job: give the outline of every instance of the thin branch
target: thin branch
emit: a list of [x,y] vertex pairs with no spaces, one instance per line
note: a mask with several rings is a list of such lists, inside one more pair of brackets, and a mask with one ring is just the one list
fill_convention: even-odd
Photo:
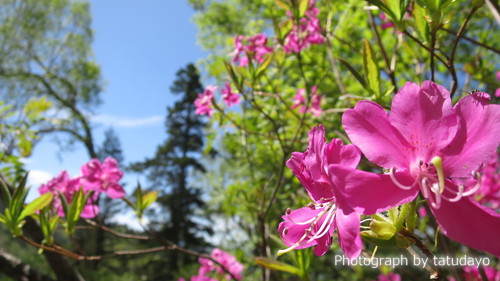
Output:
[[[495,48],[484,43],[478,41],[470,37],[468,37],[464,35],[462,35],[461,38],[470,42],[476,45],[491,51],[497,54],[500,54],[500,49]],[[442,27],[441,29],[451,34],[457,34],[458,32]]]
[[473,15],[478,9],[479,8],[478,6],[474,6],[467,15],[467,16],[459,30],[454,41],[450,55],[448,60],[448,64],[452,77],[453,81],[451,87],[450,93],[450,97],[452,98],[458,86],[457,76],[454,65],[454,60],[456,52],[457,47],[460,40],[465,31],[467,25],[469,21]]
[[385,63],[385,71],[390,78],[392,85],[393,83],[394,91],[398,92],[397,82],[396,81],[394,69],[391,68],[391,62],[386,52],[379,33],[377,29],[372,11],[368,11],[370,25],[375,37],[377,44],[378,45]]

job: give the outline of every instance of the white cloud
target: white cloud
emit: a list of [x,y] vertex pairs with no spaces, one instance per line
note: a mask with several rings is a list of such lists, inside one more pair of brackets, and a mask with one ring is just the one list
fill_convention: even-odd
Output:
[[[129,212],[118,214],[114,216],[111,220],[117,223],[128,226],[131,229],[138,231],[143,230],[143,228],[137,217],[134,213],[129,211]],[[142,219],[142,223],[143,225],[147,225],[150,221],[146,218],[144,216]]]
[[102,114],[92,116],[92,121],[100,124],[113,126],[118,127],[125,127],[130,128],[134,127],[151,126],[162,124],[164,120],[164,116],[158,115],[147,117],[141,118],[119,117],[110,115]]
[[49,173],[45,171],[39,170],[31,170],[29,173],[28,180],[28,184],[32,186],[39,186],[39,185],[47,183],[49,180],[53,178],[52,174]]

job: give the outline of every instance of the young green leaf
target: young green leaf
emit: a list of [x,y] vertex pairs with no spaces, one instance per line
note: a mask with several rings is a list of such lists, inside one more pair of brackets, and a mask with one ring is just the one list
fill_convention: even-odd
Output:
[[309,4],[309,0],[300,0],[299,5],[299,16],[300,18],[304,17],[305,14],[308,8]]
[[368,80],[368,86],[379,98],[380,94],[380,73],[374,53],[372,48],[368,40],[363,40],[363,56],[364,68],[365,74]]
[[50,204],[53,198],[53,193],[49,192],[42,195],[34,200],[23,209],[19,217],[18,218],[19,221],[30,215],[34,214],[37,211],[41,209]]
[[261,257],[257,257],[253,260],[259,265],[268,268],[272,270],[276,270],[291,273],[297,275],[300,271],[300,269],[291,265],[275,260],[269,259],[271,258]]
[[149,206],[154,202],[157,200],[158,194],[156,191],[151,191],[144,195],[142,199],[142,206],[143,210],[147,208]]
[[371,90],[368,86],[368,85],[366,81],[360,73],[352,66],[346,61],[340,58],[337,58],[354,76],[362,86],[366,89],[370,91]]

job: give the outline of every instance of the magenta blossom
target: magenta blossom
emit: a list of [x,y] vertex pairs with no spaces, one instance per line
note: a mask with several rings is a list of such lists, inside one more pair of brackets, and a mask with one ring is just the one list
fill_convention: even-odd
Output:
[[[243,265],[237,261],[237,259],[232,255],[217,248],[214,248],[211,254],[211,258],[215,260],[233,275],[237,280],[241,280],[243,278],[242,273],[243,269]],[[199,281],[208,280],[215,280],[208,277],[207,276],[208,273],[216,271],[218,274],[225,275],[226,279],[230,281],[231,276],[224,271],[219,265],[215,264],[212,260],[204,258],[199,258],[199,262],[201,266],[199,269],[198,275],[191,278],[191,281],[196,280],[201,280]],[[196,277],[198,279],[192,279]]]
[[[463,272],[462,276],[465,281],[480,281],[484,280],[481,276],[481,275],[477,267],[470,267],[468,266],[463,268]],[[483,266],[487,280],[492,281],[500,281],[500,271],[498,271],[493,267],[487,266]],[[449,277],[449,281],[453,281],[457,280],[453,277]]]
[[[398,193],[403,190],[408,191],[406,195],[401,194],[401,200],[412,201],[420,191],[427,200],[442,231],[449,237],[468,246],[500,256],[500,246],[494,234],[500,232],[500,215],[482,206],[470,196],[478,190],[481,184],[479,169],[483,163],[487,162],[496,150],[500,141],[500,105],[489,104],[490,97],[486,93],[476,92],[461,99],[456,105],[452,106],[449,93],[445,88],[430,81],[424,81],[421,87],[414,83],[407,83],[395,96],[389,113],[376,103],[369,101],[359,101],[353,109],[344,112],[343,125],[352,143],[360,148],[368,160],[386,169],[387,174],[377,175],[344,167],[333,168],[335,184],[344,184],[348,190],[357,190],[362,197],[371,196],[370,200],[376,201],[380,204],[387,200],[387,194]],[[385,187],[393,190],[388,193],[380,191],[367,195],[366,181],[368,177],[381,179],[391,178]],[[354,197],[350,203],[360,208],[366,207],[366,202],[360,202]],[[373,184],[369,188],[376,190],[377,186]]]
[[[234,38],[235,50],[229,55],[234,57],[232,62],[239,62],[239,66],[245,67],[249,64],[250,58],[260,64],[264,61],[265,55],[273,52],[275,50],[271,47],[267,47],[267,38],[265,34],[257,34],[251,37],[248,37],[240,35],[236,35]],[[248,44],[243,44],[246,42]]]
[[228,107],[232,107],[234,105],[238,105],[240,102],[240,97],[238,93],[233,93],[231,89],[230,83],[226,82],[224,88],[221,89],[221,91],[223,99],[227,105]]
[[308,111],[305,89],[301,88],[297,90],[296,96],[294,98],[294,103],[291,107],[292,109],[296,108],[300,106],[299,112],[304,113],[310,111],[314,116],[318,117],[322,115],[321,102],[322,96],[317,93],[317,87],[316,85],[311,88],[312,94],[312,99],[311,103],[312,103],[310,108]]
[[98,159],[93,159],[81,167],[82,177],[82,182],[88,189],[105,193],[111,198],[116,199],[125,197],[125,192],[123,188],[119,183],[124,173],[119,169],[117,161],[113,158],[107,157],[102,164]]
[[[50,192],[54,194],[53,206],[55,210],[60,217],[64,217],[65,216],[62,203],[59,194],[61,194],[69,204],[73,198],[74,193],[78,191],[82,186],[85,193],[90,191],[87,186],[82,184],[82,178],[78,177],[71,179],[66,171],[61,171],[59,175],[52,179],[46,184],[41,185],[38,190],[41,195]],[[98,214],[99,210],[99,206],[93,203],[97,200],[97,193],[95,193],[87,202],[81,214],[81,217],[86,218],[93,218]]]
[[313,6],[315,5],[315,0],[310,0],[309,5],[304,17],[299,20],[299,26],[295,25],[295,20],[293,15],[289,10],[287,13],[290,19],[294,24],[291,31],[287,35],[285,38],[283,49],[284,47],[285,52],[290,53],[292,52],[297,53],[312,44],[324,44],[324,39],[321,33],[322,30],[318,18],[319,10]]
[[191,281],[219,281],[217,280],[204,275],[195,275],[197,276],[192,276],[190,280]]
[[[309,146],[304,153],[294,152],[286,164],[293,172],[307,191],[313,203],[308,206],[293,211],[288,209],[278,228],[279,234],[283,241],[290,248],[278,252],[279,255],[295,249],[300,249],[315,246],[314,253],[319,256],[324,255],[329,249],[332,243],[331,238],[336,228],[338,229],[338,238],[342,249],[348,258],[353,258],[359,256],[362,247],[360,235],[360,221],[359,216],[360,212],[350,204],[351,198],[356,197],[361,198],[357,201],[371,201],[370,197],[360,196],[345,189],[343,185],[335,184],[332,180],[332,168],[339,166],[355,169],[359,162],[361,154],[358,148],[352,145],[344,145],[340,139],[333,139],[331,143],[326,143],[324,135],[324,129],[321,125],[310,130],[309,135]],[[371,214],[389,209],[392,204],[401,204],[400,194],[387,194],[388,199],[385,206],[376,203],[371,209],[361,210],[366,214]],[[389,191],[383,187],[391,180],[387,179],[383,182],[375,180],[375,185],[381,187],[383,193]],[[406,194],[407,190],[401,193]]]
[[195,107],[196,107],[195,114],[202,115],[207,115],[210,117],[212,114],[213,109],[212,106],[212,101],[214,97],[214,92],[217,91],[218,87],[216,86],[210,85],[205,88],[205,89],[203,93],[198,94],[198,98],[194,101]]
[[401,276],[399,274],[391,272],[390,272],[386,274],[381,274],[379,275],[377,280],[374,281],[401,281]]

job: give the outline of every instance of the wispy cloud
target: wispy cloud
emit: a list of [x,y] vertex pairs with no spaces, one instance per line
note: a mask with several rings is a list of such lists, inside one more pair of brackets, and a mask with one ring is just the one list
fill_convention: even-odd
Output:
[[131,128],[136,127],[151,126],[160,125],[164,120],[165,116],[157,115],[148,117],[140,118],[121,117],[110,115],[104,114],[100,114],[91,117],[93,122],[99,123],[105,125],[119,127],[124,127]]
[[39,170],[31,170],[29,173],[28,180],[28,184],[34,186],[39,186],[39,185],[47,183],[53,176],[49,173],[45,171]]

